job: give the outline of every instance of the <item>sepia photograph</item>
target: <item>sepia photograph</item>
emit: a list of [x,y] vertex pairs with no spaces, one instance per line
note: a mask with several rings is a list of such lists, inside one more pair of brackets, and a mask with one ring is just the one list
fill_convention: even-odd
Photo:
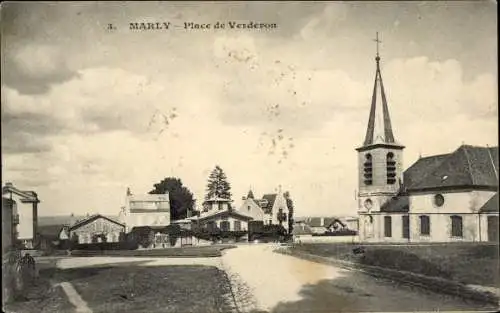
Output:
[[9,313],[308,313],[365,312],[496,312],[500,309],[497,2],[490,0],[470,1],[71,1],[3,1],[1,8],[2,310]]

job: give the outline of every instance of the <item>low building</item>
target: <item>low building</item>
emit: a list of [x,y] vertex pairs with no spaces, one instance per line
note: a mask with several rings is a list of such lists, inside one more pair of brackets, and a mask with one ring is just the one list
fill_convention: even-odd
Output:
[[121,221],[126,225],[126,231],[129,232],[135,227],[152,226],[166,226],[170,225],[170,202],[168,193],[162,194],[156,194],[134,195],[127,189],[126,204],[120,216]]
[[69,236],[71,241],[81,244],[85,244],[103,242],[119,242],[121,234],[125,232],[125,225],[119,222],[105,216],[99,214],[95,214],[85,219],[79,221],[75,224],[69,227]]
[[45,250],[58,249],[64,249],[68,247],[69,241],[69,225],[46,225],[38,227],[38,242],[36,246],[37,249]]
[[33,249],[37,234],[38,205],[40,201],[35,191],[26,191],[18,189],[11,183],[7,183],[2,189],[2,252],[11,247],[18,240],[25,249]]
[[357,224],[358,220],[356,217],[334,216],[325,216],[321,217],[315,216],[317,217],[306,217],[298,218],[298,223],[303,224],[308,226],[312,233],[317,234],[322,234],[328,231],[332,232],[336,230],[346,230],[357,231],[358,229]]

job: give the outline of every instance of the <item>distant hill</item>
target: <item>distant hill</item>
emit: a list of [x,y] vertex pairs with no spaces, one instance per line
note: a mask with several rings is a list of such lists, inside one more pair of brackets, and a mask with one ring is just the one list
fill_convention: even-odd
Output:
[[[59,215],[55,216],[38,216],[38,225],[41,226],[62,225],[71,223],[72,217],[69,215]],[[76,215],[72,218],[76,221],[76,220],[80,220],[86,218],[86,216],[82,215]],[[108,215],[102,214],[105,216],[113,219],[118,220],[118,216],[112,215]]]

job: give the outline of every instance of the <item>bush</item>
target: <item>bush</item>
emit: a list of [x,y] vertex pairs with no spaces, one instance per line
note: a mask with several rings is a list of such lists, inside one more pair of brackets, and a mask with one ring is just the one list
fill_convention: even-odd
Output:
[[353,236],[357,235],[357,231],[347,229],[345,230],[341,230],[332,232],[326,231],[325,233],[321,234],[312,234],[312,236]]

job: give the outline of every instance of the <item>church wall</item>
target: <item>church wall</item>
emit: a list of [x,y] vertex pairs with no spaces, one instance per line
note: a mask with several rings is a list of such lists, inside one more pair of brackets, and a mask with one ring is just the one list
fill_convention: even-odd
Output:
[[[410,222],[411,232],[410,234],[411,242],[460,242],[462,241],[471,242],[480,240],[479,227],[479,214],[467,214],[445,213],[439,214],[425,214],[429,216],[430,226],[430,235],[420,235],[420,216],[423,214],[410,214]],[[462,217],[463,229],[463,238],[456,238],[451,236],[451,216],[458,215]]]
[[[462,191],[458,192],[442,192],[415,194],[410,195],[410,211],[413,213],[469,213],[476,212],[496,193],[489,191]],[[434,199],[437,194],[441,194],[444,198],[444,204],[439,208],[435,203]]]
[[499,213],[497,212],[493,212],[491,213],[487,213],[478,215],[478,218],[480,222],[479,228],[480,238],[481,241],[488,241],[488,217],[491,216],[496,216],[497,218],[499,217]]
[[[359,220],[359,240],[365,242],[377,242],[398,243],[409,242],[408,238],[403,238],[403,224],[402,217],[407,214],[395,213],[391,214],[379,213],[374,213],[370,214],[361,214]],[[391,216],[391,222],[392,226],[391,228],[392,232],[391,237],[385,237],[384,220],[384,216]],[[373,224],[370,224],[370,215],[373,220]],[[410,230],[411,228],[411,220],[410,222]]]

